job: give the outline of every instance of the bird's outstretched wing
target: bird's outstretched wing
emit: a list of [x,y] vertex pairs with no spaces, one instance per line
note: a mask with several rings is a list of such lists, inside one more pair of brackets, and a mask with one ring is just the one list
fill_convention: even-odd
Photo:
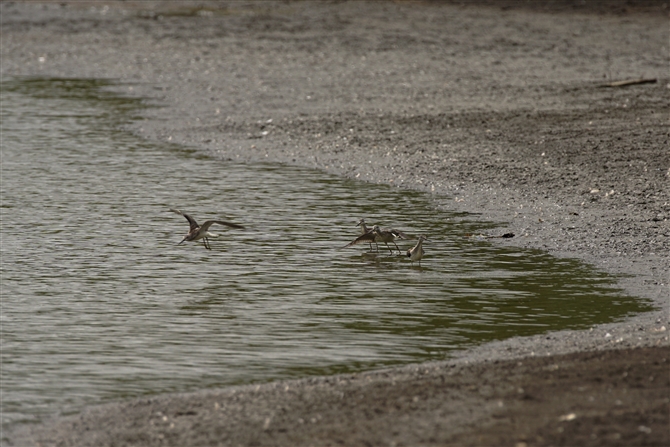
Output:
[[243,229],[245,228],[241,225],[225,221],[217,220],[209,220],[205,222],[204,222],[200,230],[207,231],[211,225],[216,224],[224,225],[233,228],[239,229]]
[[374,231],[371,230],[366,233],[360,236],[342,248],[346,248],[360,243],[370,242],[374,242],[375,241],[375,237],[376,235]]
[[193,231],[194,229],[199,227],[199,226],[195,220],[189,215],[180,211],[181,210],[170,208],[170,211],[174,212],[183,216],[188,220],[190,226],[190,230]]
[[399,230],[395,229],[388,229],[383,231],[387,231],[393,234],[394,237],[400,239],[411,239],[413,238]]

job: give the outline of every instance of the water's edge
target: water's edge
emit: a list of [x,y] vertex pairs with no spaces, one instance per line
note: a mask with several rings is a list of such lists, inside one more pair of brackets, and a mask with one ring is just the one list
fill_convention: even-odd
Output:
[[[480,227],[475,226],[467,230],[468,227],[462,227],[459,231],[463,232],[464,231],[469,232],[473,231],[478,232],[483,228],[491,228],[491,224],[484,224],[484,227],[478,226]],[[523,342],[518,342],[516,339],[512,339],[502,343],[507,343],[507,346],[513,345],[515,346],[519,345],[523,345]],[[526,255],[531,257],[538,256],[534,262],[538,262],[544,255],[539,252],[534,255],[527,251]],[[104,86],[105,88],[110,87],[111,84],[103,83],[98,84],[94,81],[92,85],[96,88],[101,88],[99,87]],[[461,215],[458,219],[461,225],[466,225],[469,220],[466,216],[465,220]],[[515,256],[514,251],[510,251],[504,250],[500,253],[508,253],[503,256],[511,256],[509,255]],[[612,281],[606,279],[606,278],[601,276],[597,281],[604,281],[604,283],[608,283]],[[542,334],[535,338],[543,339],[541,338],[547,339],[546,334],[542,333]],[[476,349],[481,349],[485,351],[490,348],[483,347],[479,347],[481,348],[476,348],[474,352],[478,351]],[[66,81],[71,83],[75,84],[80,81],[74,80],[70,80]],[[518,263],[522,259],[517,256],[514,262]],[[33,80],[30,82],[45,82],[45,80]],[[589,323],[581,323],[583,327],[589,325]],[[463,354],[466,356],[473,356],[472,352],[467,354]],[[125,101],[121,101],[121,102],[125,108]],[[437,231],[439,228],[433,228],[433,231]],[[79,92],[75,89],[74,92],[76,94]],[[338,372],[337,370],[333,370],[332,373]],[[528,340],[526,337],[520,340]],[[91,83],[88,81],[83,81],[89,84]],[[489,244],[487,243],[482,242],[484,245]],[[115,100],[112,96],[110,99]],[[368,367],[362,369],[370,369]],[[535,344],[535,341],[530,343]],[[444,230],[440,229],[438,232]],[[562,264],[558,263],[557,266]],[[420,196],[414,196],[418,198]],[[475,243],[476,246],[479,243]],[[376,366],[377,369],[380,366]],[[272,169],[277,169],[275,168],[269,168]],[[481,225],[480,223],[476,225]],[[509,262],[508,260],[504,262]],[[587,274],[592,274],[591,272]],[[500,335],[495,336],[499,337]],[[468,352],[470,351],[465,351]]]

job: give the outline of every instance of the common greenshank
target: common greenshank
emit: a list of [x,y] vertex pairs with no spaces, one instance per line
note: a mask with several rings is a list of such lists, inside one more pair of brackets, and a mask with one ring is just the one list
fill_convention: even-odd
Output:
[[[364,218],[361,218],[357,224],[357,226],[361,226],[361,235],[364,235],[373,230],[367,226]],[[374,241],[369,241],[370,251],[372,251],[372,242]],[[377,246],[377,252],[378,250],[378,244]]]
[[429,240],[424,236],[420,234],[417,244],[406,252],[407,256],[413,264],[413,262],[418,261],[420,267],[421,264],[420,261],[425,253],[425,251],[422,246],[423,241]]
[[202,239],[205,247],[206,248],[211,250],[208,239],[210,237],[217,237],[217,235],[209,232],[209,228],[214,224],[219,224],[238,229],[244,229],[243,226],[229,222],[218,220],[209,220],[205,222],[200,226],[191,216],[176,209],[170,208],[170,211],[184,216],[188,221],[190,226],[190,230],[184,238],[178,245],[186,241],[192,241],[194,242]]
[[410,239],[406,234],[399,230],[393,229],[382,229],[376,224],[371,230],[355,239],[355,240],[345,246],[345,248],[361,243],[368,242],[375,242],[377,245],[380,241],[384,243],[392,254],[393,250],[388,245],[389,241],[394,244],[399,253],[401,253],[401,251],[395,242],[395,238],[404,239]]

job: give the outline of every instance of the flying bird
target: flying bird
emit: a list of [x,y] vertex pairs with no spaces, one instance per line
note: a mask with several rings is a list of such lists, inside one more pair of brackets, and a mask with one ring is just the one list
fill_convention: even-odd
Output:
[[170,208],[170,211],[184,216],[188,221],[190,226],[190,230],[178,245],[179,245],[185,241],[192,241],[194,242],[202,239],[205,247],[206,248],[211,250],[208,238],[211,237],[217,237],[218,235],[208,232],[209,228],[214,224],[224,225],[233,228],[240,229],[244,229],[243,226],[233,223],[220,220],[209,220],[205,222],[200,226],[191,216],[176,209]]

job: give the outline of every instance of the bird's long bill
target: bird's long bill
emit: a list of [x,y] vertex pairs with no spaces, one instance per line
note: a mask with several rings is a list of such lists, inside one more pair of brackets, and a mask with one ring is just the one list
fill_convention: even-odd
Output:
[[181,242],[176,245],[181,245],[185,240],[186,242],[186,238],[184,238]]

